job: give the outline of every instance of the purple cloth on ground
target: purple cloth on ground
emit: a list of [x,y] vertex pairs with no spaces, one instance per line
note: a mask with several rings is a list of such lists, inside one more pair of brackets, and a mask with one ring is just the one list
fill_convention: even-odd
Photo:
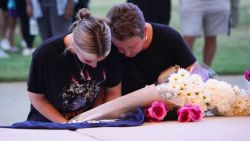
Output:
[[141,108],[137,108],[135,112],[131,114],[131,113],[126,114],[127,116],[122,119],[110,120],[89,121],[78,123],[72,123],[66,124],[47,122],[29,121],[27,121],[16,123],[10,126],[0,126],[0,128],[7,128],[26,129],[66,129],[74,131],[75,130],[83,128],[100,127],[118,127],[137,126],[143,124],[144,120],[144,114],[142,109]]

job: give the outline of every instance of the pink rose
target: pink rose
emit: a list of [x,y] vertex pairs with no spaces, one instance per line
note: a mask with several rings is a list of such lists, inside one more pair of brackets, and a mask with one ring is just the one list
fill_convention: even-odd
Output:
[[160,101],[154,101],[149,108],[145,109],[145,114],[146,118],[150,121],[162,121],[165,117],[167,115],[168,109],[165,105],[165,103]]
[[199,121],[202,117],[202,113],[200,107],[197,105],[186,105],[184,106],[178,110],[177,114],[178,116],[178,121],[181,122]]
[[193,122],[194,121],[199,121],[202,117],[202,113],[200,107],[197,105],[193,105],[191,109],[190,110],[190,116]]
[[190,113],[189,110],[190,112],[190,107],[185,107],[185,106],[181,108],[177,111],[178,119],[179,122],[187,122],[191,121]]
[[250,81],[250,67],[244,72],[244,76],[246,80]]

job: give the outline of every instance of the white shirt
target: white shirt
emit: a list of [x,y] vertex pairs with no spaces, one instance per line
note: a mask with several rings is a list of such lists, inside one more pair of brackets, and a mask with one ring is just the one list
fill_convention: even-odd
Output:
[[228,0],[180,0],[180,9],[191,10],[195,10],[200,11],[202,10],[215,11],[230,10],[230,1]]

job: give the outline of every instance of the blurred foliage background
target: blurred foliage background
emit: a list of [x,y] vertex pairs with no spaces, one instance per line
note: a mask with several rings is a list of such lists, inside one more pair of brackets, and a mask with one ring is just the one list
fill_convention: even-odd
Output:
[[[217,46],[217,51],[212,65],[212,69],[218,74],[222,75],[229,74],[242,74],[250,65],[250,0],[240,0],[240,15],[239,22],[236,28],[231,29],[231,36],[223,35],[218,37]],[[15,54],[10,54],[10,57],[5,59],[0,59],[0,82],[13,81],[26,81],[28,76],[29,68],[31,60],[31,56],[27,57],[22,56],[20,52]],[[125,2],[125,0],[90,0],[89,8],[93,15],[98,17],[105,18],[106,13],[113,5]],[[179,0],[172,0],[172,11],[171,16],[170,25],[179,31],[180,27],[179,10]],[[194,53],[200,63],[201,63],[203,39],[199,38],[196,42],[194,48]],[[17,46],[21,49],[20,44],[20,35],[16,34],[16,41]],[[38,47],[41,42],[40,38],[38,36],[35,41],[35,47]]]

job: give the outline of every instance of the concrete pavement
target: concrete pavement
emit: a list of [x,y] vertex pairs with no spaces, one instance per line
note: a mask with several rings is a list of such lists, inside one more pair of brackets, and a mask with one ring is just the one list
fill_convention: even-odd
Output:
[[[12,83],[0,83],[0,125],[9,125],[16,122],[24,121],[26,118],[29,111],[29,104],[30,104],[26,89],[27,89],[26,82],[14,82]],[[237,85],[241,88],[246,89],[246,86],[242,75],[236,75],[234,76],[217,76],[216,79],[221,80],[228,82],[233,85]]]
[[15,82],[11,83],[0,83],[0,125],[9,125],[16,122],[23,121],[25,120],[29,111],[29,99],[26,90],[27,87],[25,82]]

